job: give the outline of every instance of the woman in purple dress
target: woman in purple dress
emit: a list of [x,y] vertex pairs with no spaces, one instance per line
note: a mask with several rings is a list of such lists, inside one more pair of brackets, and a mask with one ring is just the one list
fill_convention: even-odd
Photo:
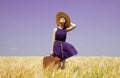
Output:
[[66,37],[67,33],[68,32],[74,29],[75,27],[76,29],[76,25],[70,22],[70,18],[69,17],[66,13],[62,12],[58,12],[56,16],[56,22],[58,26],[58,27],[53,29],[53,33],[52,42],[51,52],[50,55],[55,57],[59,57],[61,62],[61,69],[64,69],[65,67],[65,60],[70,57],[77,54],[77,52],[75,48],[70,44],[66,42],[64,41],[66,41]]

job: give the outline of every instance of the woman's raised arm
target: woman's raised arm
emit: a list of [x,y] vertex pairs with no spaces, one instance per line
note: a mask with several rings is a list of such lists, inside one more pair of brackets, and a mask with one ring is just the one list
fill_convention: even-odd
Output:
[[73,30],[75,27],[76,29],[76,24],[72,23],[71,22],[70,27],[66,28],[66,30],[67,32]]

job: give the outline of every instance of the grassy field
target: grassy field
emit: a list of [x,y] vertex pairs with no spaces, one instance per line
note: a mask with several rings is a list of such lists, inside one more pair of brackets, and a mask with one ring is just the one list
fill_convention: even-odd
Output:
[[22,57],[2,57],[1,55],[0,60],[0,78],[120,78],[120,57],[72,57],[66,60],[66,68],[63,70],[59,70],[54,69],[52,70],[44,70],[43,72],[42,66],[43,68],[42,61],[43,57],[36,56]]

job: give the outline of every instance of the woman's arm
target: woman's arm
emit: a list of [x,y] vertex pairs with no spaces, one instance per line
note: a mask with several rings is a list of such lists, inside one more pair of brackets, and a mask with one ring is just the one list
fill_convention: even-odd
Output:
[[72,23],[71,23],[69,28],[66,28],[66,30],[67,32],[73,30],[75,27],[76,29],[76,24]]
[[53,54],[53,48],[55,40],[55,34],[57,30],[57,28],[55,28],[53,29],[52,40],[52,45],[50,54]]

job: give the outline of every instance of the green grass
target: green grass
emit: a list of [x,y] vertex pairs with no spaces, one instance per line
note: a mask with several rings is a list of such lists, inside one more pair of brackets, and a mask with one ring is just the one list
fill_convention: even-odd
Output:
[[2,57],[1,55],[0,60],[0,78],[120,78],[120,57],[72,57],[66,60],[66,66],[64,70],[57,70],[54,68],[50,70],[43,70],[43,66],[42,61],[43,57],[36,56],[22,57]]

